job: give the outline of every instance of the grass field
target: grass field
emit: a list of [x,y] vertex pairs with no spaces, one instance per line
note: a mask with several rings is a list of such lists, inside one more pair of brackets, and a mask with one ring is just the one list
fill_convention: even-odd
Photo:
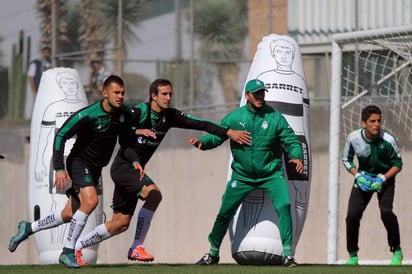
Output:
[[298,267],[266,266],[245,266],[234,264],[222,264],[205,267],[185,264],[100,264],[85,267],[78,269],[69,269],[62,265],[0,265],[0,273],[39,274],[68,274],[72,273],[93,274],[113,274],[117,273],[126,274],[179,274],[216,274],[250,274],[257,273],[261,274],[272,273],[317,274],[365,274],[388,273],[392,274],[403,273],[412,273],[412,265],[395,267],[387,266],[355,266],[357,267],[336,265],[332,266],[328,265],[299,265]]

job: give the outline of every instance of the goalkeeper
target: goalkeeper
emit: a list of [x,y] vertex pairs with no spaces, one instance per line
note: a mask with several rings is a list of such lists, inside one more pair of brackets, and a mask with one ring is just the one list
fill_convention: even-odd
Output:
[[[374,194],[376,192],[379,203],[381,218],[387,231],[387,237],[391,252],[394,252],[390,265],[401,265],[403,258],[400,242],[400,237],[399,226],[397,218],[393,211],[393,205],[395,186],[395,175],[400,172],[402,165],[402,161],[399,146],[395,136],[381,128],[381,111],[377,106],[369,105],[364,108],[361,113],[361,118],[362,128],[354,131],[348,135],[344,148],[342,161],[345,167],[355,178],[353,187],[350,194],[346,219],[347,249],[349,253],[349,260],[345,263],[348,265],[358,265],[358,245],[360,221],[364,211]],[[353,162],[355,154],[358,160],[358,168]]]

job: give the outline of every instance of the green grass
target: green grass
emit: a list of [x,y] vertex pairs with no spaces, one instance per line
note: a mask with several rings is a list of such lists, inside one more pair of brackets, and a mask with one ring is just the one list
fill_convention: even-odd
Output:
[[412,265],[395,267],[387,266],[344,266],[338,265],[334,266],[324,265],[299,265],[298,267],[266,266],[245,266],[234,264],[222,264],[210,266],[199,266],[184,264],[99,264],[85,267],[78,269],[69,269],[62,265],[0,265],[0,273],[55,274],[68,274],[72,273],[93,274],[113,274],[117,273],[126,274],[175,274],[197,274],[221,274],[250,274],[257,273],[261,274],[272,273],[317,274],[365,274],[388,273],[392,274],[403,273],[412,273]]

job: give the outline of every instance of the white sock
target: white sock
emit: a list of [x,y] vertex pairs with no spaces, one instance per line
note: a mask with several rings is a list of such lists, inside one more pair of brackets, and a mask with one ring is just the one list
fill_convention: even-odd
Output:
[[35,233],[41,230],[43,230],[55,227],[60,225],[64,223],[61,217],[61,210],[56,210],[49,213],[50,214],[45,217],[46,218],[40,219],[31,223],[31,227],[34,234]]
[[133,249],[140,245],[142,245],[149,230],[152,218],[153,218],[154,212],[154,211],[146,209],[147,208],[141,208],[139,212],[136,229],[134,241],[131,248]]
[[88,216],[89,215],[79,210],[77,210],[73,216],[69,227],[69,231],[68,231],[64,246],[65,248],[74,249],[75,245],[75,244],[81,233],[87,221]]
[[111,236],[106,227],[104,223],[99,225],[92,231],[83,236],[78,239],[75,245],[75,250],[79,250],[83,248],[89,247],[99,243],[111,237]]

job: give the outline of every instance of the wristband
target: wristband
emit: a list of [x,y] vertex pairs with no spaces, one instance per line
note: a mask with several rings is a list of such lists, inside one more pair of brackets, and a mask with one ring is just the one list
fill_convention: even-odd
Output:
[[386,181],[386,177],[382,174],[379,174],[376,176],[382,180],[382,184],[383,183]]

